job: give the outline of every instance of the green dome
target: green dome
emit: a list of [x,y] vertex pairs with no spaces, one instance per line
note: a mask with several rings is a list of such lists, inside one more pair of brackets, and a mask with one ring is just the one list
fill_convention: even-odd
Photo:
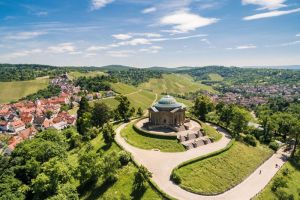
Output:
[[176,104],[177,103],[174,97],[173,97],[169,95],[166,96],[162,98],[157,102],[160,104]]
[[180,103],[177,102],[174,97],[173,97],[169,95],[168,95],[164,97],[159,100],[154,106],[154,107],[158,109],[163,108],[169,109],[176,108],[184,107],[184,105]]

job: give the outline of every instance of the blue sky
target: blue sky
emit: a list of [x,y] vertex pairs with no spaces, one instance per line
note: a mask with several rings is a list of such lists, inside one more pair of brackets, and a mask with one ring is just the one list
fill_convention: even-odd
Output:
[[15,0],[0,0],[0,63],[34,63],[58,65],[99,66],[111,64],[120,64],[138,67],[163,66],[171,67],[180,66],[195,66],[214,65],[239,66],[270,65],[274,66],[300,64],[300,0],[294,0],[144,0]]

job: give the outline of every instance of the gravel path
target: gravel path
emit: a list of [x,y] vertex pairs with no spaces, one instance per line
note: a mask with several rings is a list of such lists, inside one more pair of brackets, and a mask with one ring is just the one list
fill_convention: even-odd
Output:
[[[223,137],[220,141],[203,146],[198,148],[183,152],[173,153],[145,150],[134,147],[127,143],[120,133],[121,131],[127,124],[122,124],[116,131],[115,141],[127,151],[131,153],[136,162],[146,167],[152,174],[153,181],[165,192],[176,199],[189,200],[247,200],[253,197],[263,189],[280,168],[275,168],[276,163],[281,167],[285,162],[282,158],[285,156],[281,149],[262,165],[244,181],[230,190],[222,194],[215,196],[205,196],[192,193],[182,189],[171,181],[170,180],[170,176],[173,169],[179,164],[183,162],[197,157],[202,156],[221,149],[227,146],[231,139],[229,135],[225,130],[218,128]],[[258,174],[261,169],[262,173]]]

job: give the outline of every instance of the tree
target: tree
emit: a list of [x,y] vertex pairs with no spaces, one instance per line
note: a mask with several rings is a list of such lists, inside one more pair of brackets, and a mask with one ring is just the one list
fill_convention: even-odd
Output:
[[59,160],[58,158],[54,158],[43,164],[42,168],[42,172],[38,175],[36,179],[32,180],[32,187],[34,195],[34,199],[44,199],[56,194],[59,188],[60,184],[64,184],[69,182],[72,178],[72,170],[71,168],[66,161],[67,160]]
[[231,105],[226,105],[222,103],[220,104],[221,103],[217,104],[216,109],[217,113],[219,116],[219,120],[225,124],[225,127],[228,127],[233,118],[234,114],[233,116],[233,109],[234,105],[230,104]]
[[101,163],[101,167],[102,175],[103,179],[105,179],[107,183],[112,183],[116,181],[118,177],[116,172],[117,170],[120,166],[120,164],[117,153],[114,151],[109,153],[104,156]]
[[202,120],[205,121],[206,119],[206,115],[214,109],[214,105],[210,98],[208,96],[200,95],[202,96],[197,97],[194,104],[193,109],[193,114],[194,114]]
[[137,111],[137,115],[141,117],[142,115],[143,117],[144,112],[142,108],[140,106]]
[[79,104],[79,108],[77,112],[77,118],[79,118],[83,116],[83,114],[90,111],[90,107],[87,99],[84,95],[81,99],[80,103]]
[[77,128],[78,133],[84,136],[87,136],[88,134],[88,132],[91,127],[91,120],[92,116],[91,113],[87,112],[84,112],[82,116],[77,119],[77,124],[76,122]]
[[152,175],[144,166],[139,166],[138,170],[135,174],[134,177],[134,181],[133,190],[136,191],[142,191],[146,189],[146,184],[149,180]]
[[94,104],[94,107],[92,111],[92,119],[93,125],[99,127],[103,127],[103,125],[109,121],[111,117],[111,112],[109,108],[106,104],[101,102],[98,102]]
[[235,135],[236,136],[237,136],[242,132],[244,132],[247,127],[250,120],[250,117],[249,112],[243,109],[236,106],[235,106],[233,110],[233,116],[232,123],[230,125],[232,130]]
[[85,152],[81,155],[79,156],[77,172],[77,175],[81,185],[85,185],[89,183],[92,183],[98,180],[98,179],[101,175],[101,170],[99,166],[99,160],[100,162],[99,156],[96,152],[92,151],[88,151],[90,152]]
[[120,95],[121,96],[117,96],[116,99],[119,103],[118,107],[117,107],[116,111],[122,120],[123,119],[125,121],[129,121],[130,117],[133,115],[133,111],[130,107],[130,102],[126,96]]
[[290,135],[293,140],[294,140],[294,145],[291,155],[292,158],[296,157],[295,156],[296,151],[300,141],[300,124],[299,120],[294,119],[293,124],[290,130]]
[[109,146],[111,145],[114,140],[115,132],[112,125],[108,123],[104,126],[102,133],[103,131],[103,136],[105,143]]
[[52,200],[79,200],[79,196],[76,187],[72,184],[68,182],[69,183],[59,185],[58,189],[57,194],[47,199]]
[[51,110],[47,110],[45,114],[46,118],[50,119],[52,117],[53,113]]

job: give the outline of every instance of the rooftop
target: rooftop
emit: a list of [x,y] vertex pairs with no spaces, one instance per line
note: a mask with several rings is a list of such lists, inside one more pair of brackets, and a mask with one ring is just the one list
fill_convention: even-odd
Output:
[[159,101],[154,104],[154,107],[158,109],[161,108],[176,108],[185,107],[185,105],[181,103],[178,103],[175,98],[169,95],[162,97]]

